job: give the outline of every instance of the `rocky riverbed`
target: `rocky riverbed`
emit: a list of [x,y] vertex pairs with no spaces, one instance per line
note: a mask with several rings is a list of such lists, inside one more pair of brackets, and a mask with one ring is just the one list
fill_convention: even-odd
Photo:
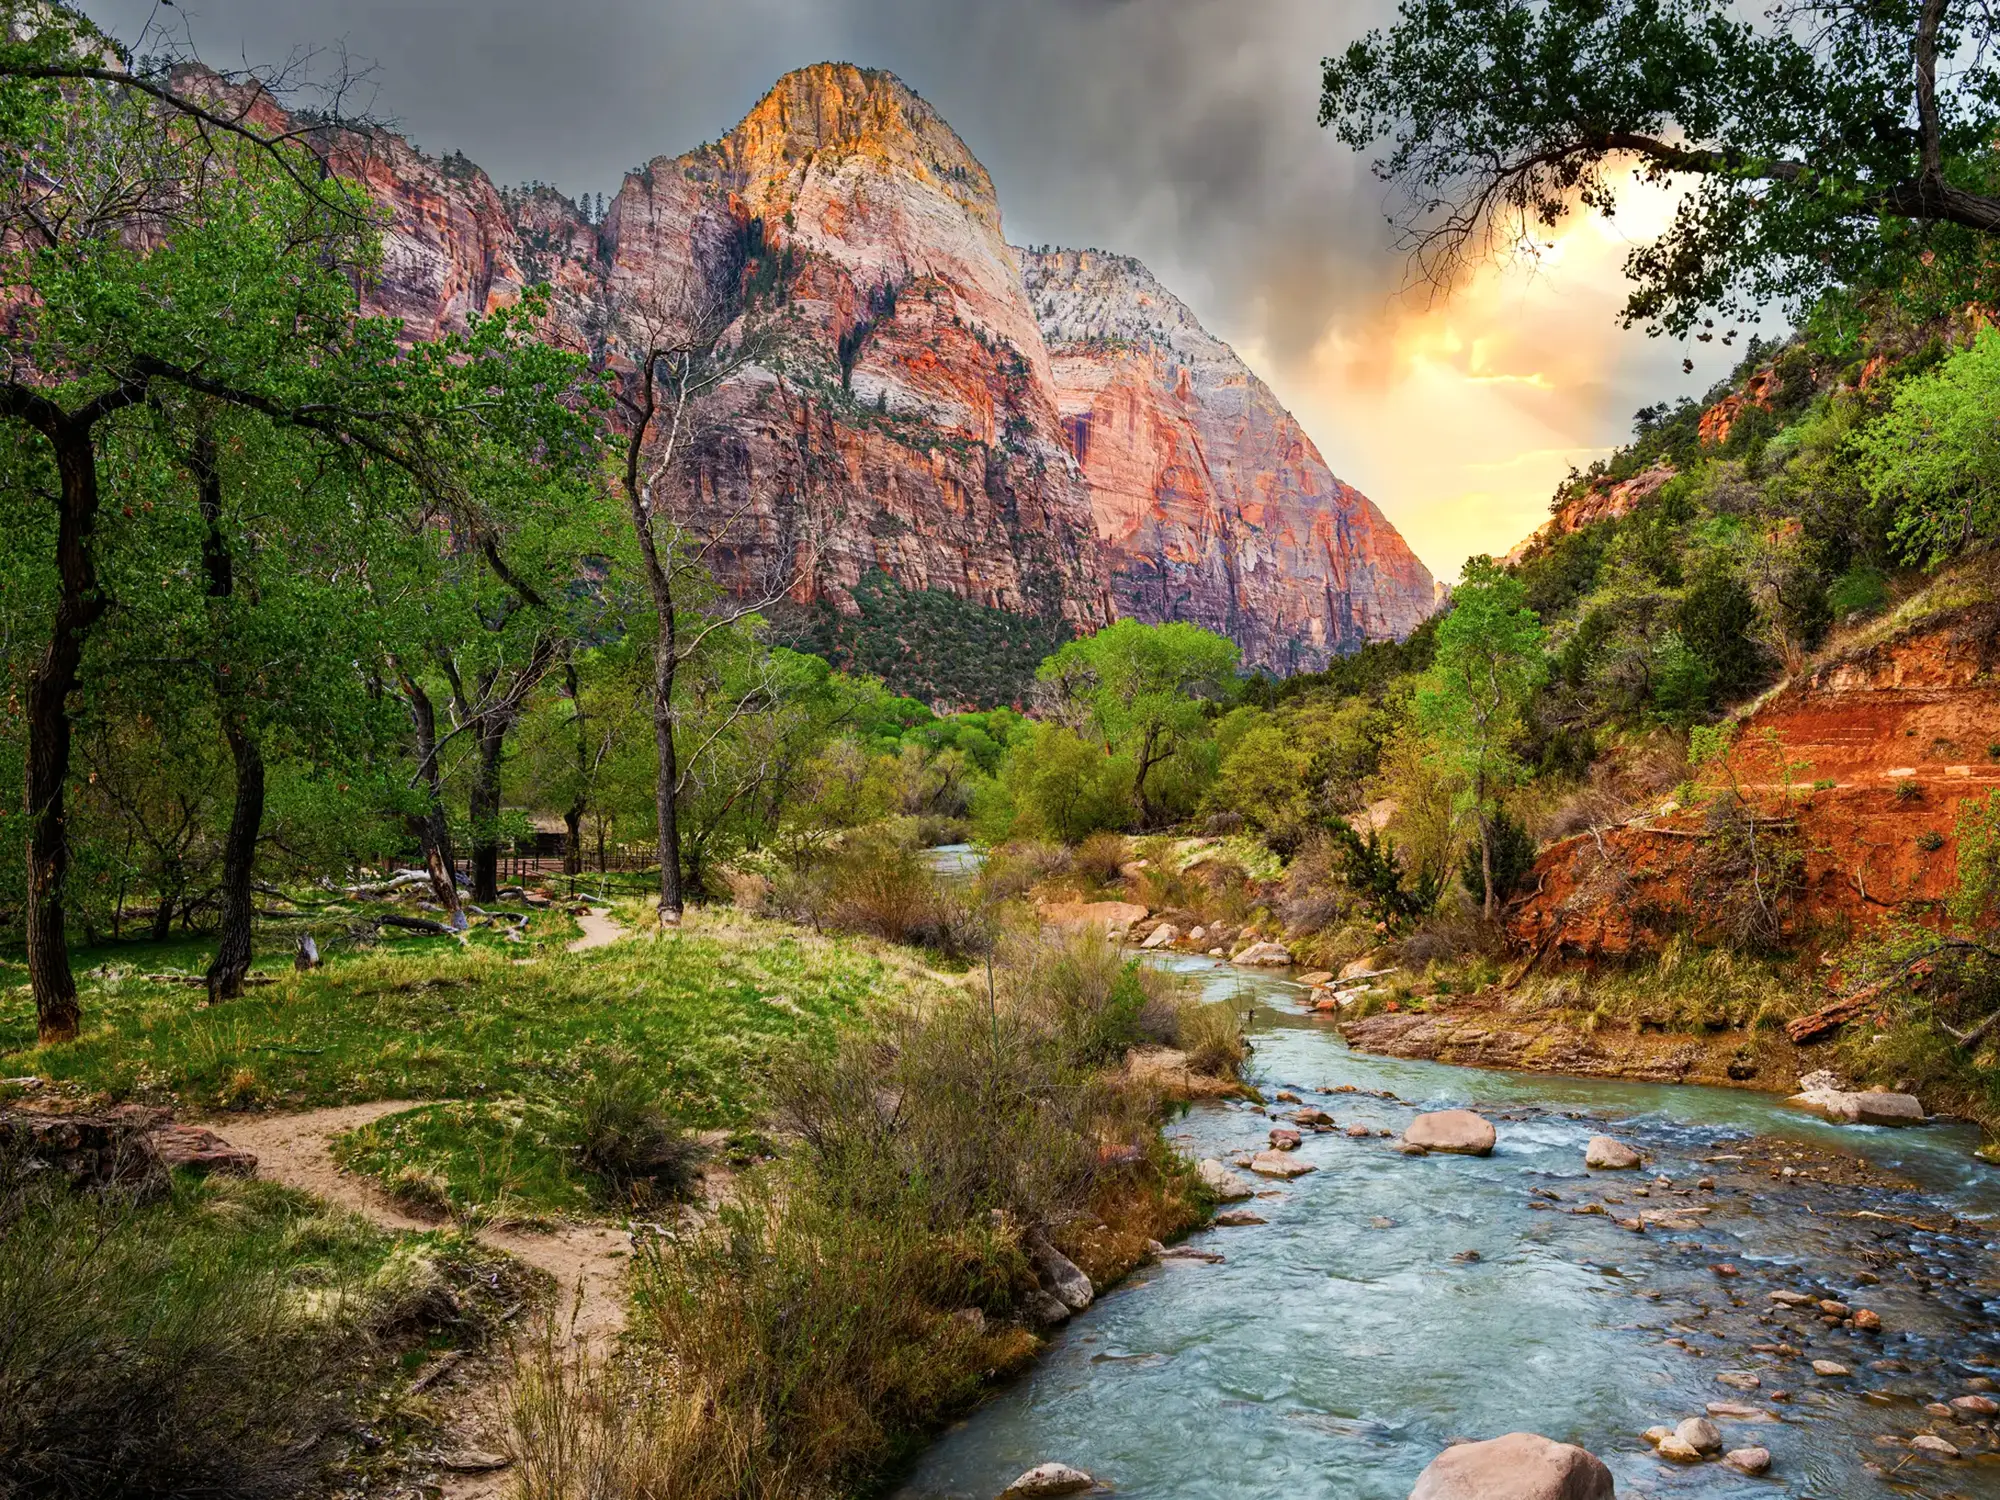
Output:
[[[1943,1124],[1902,1131],[1828,1124],[1750,1092],[1477,1071],[1350,1051],[1328,1021],[1303,1017],[1279,978],[1235,973],[1206,979],[1255,1013],[1256,1068],[1269,1103],[1201,1103],[1169,1131],[1182,1149],[1247,1179],[1255,1194],[1193,1246],[1217,1261],[1174,1256],[1105,1297],[1072,1324],[1033,1372],[938,1442],[899,1491],[904,1500],[989,1499],[1035,1463],[1073,1463],[1125,1495],[1177,1500],[1404,1499],[1426,1465],[1451,1442],[1526,1429],[1586,1448],[1609,1466],[1621,1494],[1842,1496],[1874,1494],[2000,1495],[2000,1340],[1994,1246],[2000,1188],[1971,1154],[1974,1133]],[[1473,1108],[1495,1127],[1492,1155],[1404,1155],[1402,1138],[1420,1112]],[[1315,1170],[1286,1179],[1248,1171],[1276,1130],[1300,1136],[1280,1157]],[[1590,1170],[1584,1153],[1602,1135],[1638,1150],[1636,1169]],[[1714,1425],[1716,1446],[1686,1458],[1670,1439],[1691,1419]]]

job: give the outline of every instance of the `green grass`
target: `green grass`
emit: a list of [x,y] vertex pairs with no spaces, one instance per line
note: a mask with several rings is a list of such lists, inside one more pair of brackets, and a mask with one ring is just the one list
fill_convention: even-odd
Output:
[[396,1114],[337,1139],[333,1154],[344,1168],[380,1179],[398,1199],[414,1209],[514,1221],[586,1216],[604,1203],[606,1184],[577,1164],[574,1112],[545,1100],[511,1099],[440,1104]]
[[178,1176],[164,1193],[142,1201],[36,1184],[0,1208],[0,1387],[16,1394],[0,1413],[0,1447],[33,1493],[95,1493],[109,1471],[132,1493],[263,1495],[371,1488],[398,1479],[419,1450],[440,1442],[434,1411],[410,1396],[405,1379],[443,1349],[483,1346],[507,1310],[532,1294],[528,1274],[457,1232],[391,1236],[356,1216],[272,1183]]
[[435,1100],[435,1107],[395,1115],[335,1143],[344,1164],[378,1178],[411,1207],[460,1217],[575,1218],[611,1204],[616,1195],[576,1162],[577,1106],[586,1082],[620,1060],[638,1071],[667,1114],[695,1128],[753,1126],[770,1062],[791,1045],[829,1043],[837,1028],[924,982],[910,960],[874,943],[834,940],[727,912],[693,913],[679,934],[570,955],[562,945],[575,925],[559,913],[535,917],[532,947],[478,932],[469,940],[394,937],[370,952],[338,951],[318,973],[292,973],[288,947],[259,961],[277,981],[211,1008],[198,988],[146,980],[143,975],[199,967],[206,953],[195,943],[87,954],[79,964],[85,1030],[74,1043],[37,1047],[27,986],[16,982],[0,1000],[0,1078],[40,1077],[69,1097],[171,1104],[188,1117],[244,1110],[299,1109],[382,1099]]
[[871,945],[828,940],[775,924],[696,914],[680,934],[572,955],[546,942],[532,961],[520,963],[521,945],[429,939],[394,941],[306,976],[289,973],[235,1001],[208,1007],[198,989],[122,978],[83,983],[84,1031],[75,1042],[38,1048],[26,986],[12,988],[0,1009],[0,1075],[31,1075],[111,1098],[177,1103],[191,1113],[274,1107],[297,1108],[391,1098],[442,1100],[569,1093],[606,1051],[624,1052],[654,1075],[666,1105],[693,1125],[734,1125],[750,1118],[761,1070],[779,1046],[800,1035],[823,1035],[871,1002],[903,993],[912,972]]

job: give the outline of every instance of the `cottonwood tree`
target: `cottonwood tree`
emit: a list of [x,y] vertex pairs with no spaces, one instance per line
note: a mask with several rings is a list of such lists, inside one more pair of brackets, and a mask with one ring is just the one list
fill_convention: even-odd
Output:
[[462,510],[457,455],[483,431],[511,431],[564,372],[539,365],[508,319],[491,320],[464,337],[405,351],[396,324],[357,316],[356,289],[373,256],[373,226],[359,190],[328,182],[276,149],[231,135],[218,142],[201,120],[114,85],[89,82],[51,93],[0,87],[0,126],[13,160],[0,188],[0,291],[12,311],[0,336],[0,418],[29,450],[19,470],[28,485],[9,500],[51,517],[45,562],[52,577],[44,642],[25,685],[26,924],[29,971],[43,1040],[73,1036],[79,1018],[63,923],[63,894],[70,856],[64,803],[71,753],[70,704],[86,644],[110,605],[96,569],[103,533],[125,518],[104,508],[103,450],[165,391],[205,397],[311,435],[329,451],[395,467],[434,510]]
[[1240,654],[1234,642],[1181,621],[1152,626],[1125,619],[1062,647],[1037,670],[1040,687],[1058,713],[1078,728],[1088,728],[1100,738],[1107,753],[1129,756],[1133,766],[1133,788],[1140,828],[1152,828],[1157,814],[1151,786],[1153,773],[1203,740],[1211,712],[1234,695]]
[[[691,769],[681,743],[680,672],[720,632],[737,630],[784,598],[809,577],[815,560],[803,500],[810,465],[802,456],[789,480],[794,492],[777,506],[794,530],[776,537],[750,538],[755,498],[721,510],[701,482],[701,457],[727,427],[726,388],[778,353],[773,333],[736,318],[738,268],[727,265],[693,269],[680,284],[657,285],[620,309],[621,338],[609,355],[618,377],[616,400],[625,430],[619,477],[653,616],[652,714],[658,768],[655,801],[660,868],[659,921],[664,928],[679,924],[685,904],[679,803],[689,790]],[[732,579],[738,591],[727,594],[716,586],[714,564],[737,549],[752,550],[766,559],[754,575]],[[761,711],[758,694],[746,694],[732,711],[738,717]],[[765,389],[781,402],[789,399],[782,379],[772,375]]]
[[1707,339],[1713,311],[1739,317],[1774,299],[1801,306],[1830,286],[1897,286],[1926,281],[1962,305],[1965,277],[1989,282],[1992,237],[2000,228],[2000,164],[1992,150],[2000,115],[1991,58],[1996,13],[1974,0],[1784,0],[1754,20],[1730,0],[1403,0],[1397,22],[1325,60],[1320,120],[1358,150],[1387,142],[1374,167],[1402,199],[1394,218],[1422,276],[1445,286],[1474,258],[1536,242],[1580,210],[1614,214],[1624,178],[1686,188],[1668,230],[1629,252],[1626,323]]
[[1431,760],[1461,780],[1476,823],[1485,918],[1491,922],[1499,914],[1494,863],[1494,830],[1502,793],[1526,778],[1527,771],[1514,752],[1530,696],[1547,674],[1543,626],[1525,603],[1525,587],[1483,555],[1467,561],[1449,613],[1437,626],[1434,664],[1421,680],[1414,701],[1415,719],[1427,739]]

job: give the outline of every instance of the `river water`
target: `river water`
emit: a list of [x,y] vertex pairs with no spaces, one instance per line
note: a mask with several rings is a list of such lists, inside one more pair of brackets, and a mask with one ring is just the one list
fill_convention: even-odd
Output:
[[[1269,1095],[1284,1087],[1336,1117],[1340,1132],[1307,1135],[1300,1155],[1320,1169],[1244,1203],[1268,1223],[1206,1231],[1189,1243],[1226,1261],[1168,1260],[1142,1270],[1064,1328],[1034,1368],[940,1438],[896,1491],[898,1500],[989,1500],[1022,1470],[1048,1459],[1078,1465],[1133,1500],[1404,1500],[1421,1469],[1450,1441],[1526,1429],[1583,1445],[1612,1467],[1621,1495],[2000,1496],[1994,1432],[1926,1415],[1923,1404],[1965,1393],[1982,1372],[2000,1379],[2000,1284],[1993,1279],[2000,1178],[1970,1155],[1976,1136],[1951,1125],[1899,1131],[1825,1126],[1757,1093],[1487,1072],[1352,1053],[1327,1020],[1301,1014],[1300,991],[1282,978],[1173,954],[1160,961],[1253,1014],[1254,1078]],[[1683,1470],[1655,1458],[1639,1434],[1725,1400],[1758,1407],[1772,1420],[1717,1419],[1727,1447],[1766,1446],[1775,1457],[1769,1477],[1754,1480],[1714,1462]],[[1399,1133],[1419,1108],[1476,1107],[1499,1127],[1492,1158],[1403,1157],[1383,1137],[1349,1138],[1352,1123]],[[1189,1155],[1229,1157],[1264,1145],[1271,1114],[1237,1103],[1195,1106],[1168,1131]],[[1883,1331],[1865,1335],[1773,1306],[1770,1290],[1800,1290],[1880,1312]],[[1606,1130],[1649,1153],[1644,1173],[1585,1173],[1584,1143]],[[1630,1233],[1615,1218],[1680,1207],[1707,1208],[1684,1226]],[[1906,1438],[1926,1430],[1955,1441],[1969,1458],[1944,1463],[1911,1452]],[[1815,1357],[1848,1365],[1846,1378],[1813,1375]],[[1755,1391],[1717,1381],[1720,1372],[1755,1374]],[[1793,1346],[1803,1357],[1753,1351],[1754,1343]],[[1879,1168],[1863,1184],[1845,1155]],[[1569,1211],[1602,1201],[1603,1216]]]

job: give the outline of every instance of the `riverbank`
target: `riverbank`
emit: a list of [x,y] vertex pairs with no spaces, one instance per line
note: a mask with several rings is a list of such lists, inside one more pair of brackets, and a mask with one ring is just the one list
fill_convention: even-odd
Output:
[[1798,1077],[1824,1063],[1791,1042],[1780,1027],[1687,1032],[1566,1012],[1512,1013],[1496,999],[1473,997],[1420,1011],[1381,1012],[1337,1025],[1342,1037],[1358,1051],[1472,1067],[1659,1083],[1694,1084],[1784,1093],[1796,1092]]
[[[1134,1500],[1279,1500],[1300,1494],[1403,1500],[1421,1469],[1451,1441],[1529,1429],[1584,1446],[1613,1468],[1621,1493],[1740,1498],[1748,1479],[1715,1463],[1684,1470],[1657,1457],[1643,1432],[1693,1416],[1715,1421],[1728,1447],[1766,1446],[1774,1456],[1767,1493],[1800,1497],[1869,1493],[1884,1479],[1914,1494],[1994,1495],[1995,1434],[1986,1415],[1950,1404],[2000,1375],[1987,1245],[2000,1196],[1962,1126],[1890,1131],[1831,1127],[1752,1090],[1479,1071],[1352,1050],[1279,979],[1208,968],[1210,989],[1254,1008],[1254,1080],[1272,1105],[1198,1104],[1170,1133],[1189,1158],[1244,1159],[1299,1110],[1324,1110],[1335,1127],[1305,1131],[1295,1158],[1316,1170],[1283,1184],[1261,1180],[1244,1218],[1187,1242],[1218,1261],[1177,1257],[1144,1270],[1067,1329],[1024,1378],[945,1437],[908,1475],[898,1500],[985,1500],[1035,1461],[1073,1463]],[[1497,1126],[1492,1158],[1401,1156],[1394,1140],[1422,1110],[1475,1107]],[[1588,1172],[1584,1146],[1600,1132],[1631,1143],[1645,1158],[1639,1172]],[[1918,1436],[1951,1443],[1961,1460],[1927,1454]]]

